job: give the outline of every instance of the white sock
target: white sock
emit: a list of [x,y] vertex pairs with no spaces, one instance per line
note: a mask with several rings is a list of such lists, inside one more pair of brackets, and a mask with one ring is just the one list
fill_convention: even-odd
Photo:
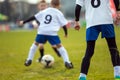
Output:
[[30,48],[27,60],[32,60],[36,51],[37,47],[35,44],[32,44],[32,46]]
[[115,66],[114,69],[114,77],[119,76],[120,76],[120,66]]
[[59,48],[58,49],[58,50],[60,53],[64,61],[65,62],[66,62],[70,63],[69,59],[68,54],[65,48],[63,46]]
[[86,79],[86,74],[82,73],[81,72],[79,77],[85,77]]

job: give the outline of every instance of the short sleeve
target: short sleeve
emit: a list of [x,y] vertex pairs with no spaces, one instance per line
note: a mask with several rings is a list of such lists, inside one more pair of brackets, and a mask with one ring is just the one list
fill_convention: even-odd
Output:
[[39,21],[40,21],[42,15],[41,12],[37,12],[39,13],[35,14],[35,18]]
[[85,5],[84,4],[84,0],[76,0],[76,4],[80,5],[81,6]]
[[58,16],[58,19],[61,27],[65,25],[67,25],[68,22],[62,13],[61,12]]

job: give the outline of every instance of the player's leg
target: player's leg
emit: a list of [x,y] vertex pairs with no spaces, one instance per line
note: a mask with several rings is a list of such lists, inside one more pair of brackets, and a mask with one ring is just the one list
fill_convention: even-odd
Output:
[[57,49],[59,52],[64,61],[66,67],[70,69],[71,68],[73,68],[73,66],[69,59],[68,54],[66,50],[61,44],[61,42],[58,36],[49,36],[48,39],[49,43],[53,46],[54,45],[56,45]]
[[107,24],[109,25],[104,25],[102,28],[102,37],[105,37],[107,42],[108,46],[111,56],[112,63],[114,68],[114,75],[117,79],[119,77],[120,80],[120,59],[119,52],[117,48],[115,37],[114,27],[113,24]]
[[72,63],[69,59],[69,57],[67,51],[62,44],[57,44],[57,48],[60,53],[61,57],[62,57],[65,64],[65,67],[69,69],[73,68],[73,64]]
[[86,80],[86,75],[87,75],[90,64],[91,59],[94,53],[95,43],[95,41],[87,41],[87,46],[85,55],[82,61],[81,67],[80,80],[84,80],[81,78],[85,78],[85,80]]
[[89,68],[91,59],[94,53],[95,43],[97,39],[100,32],[99,30],[99,26],[93,26],[95,27],[91,27],[86,30],[86,39],[87,45],[85,55],[82,61],[80,74],[79,79],[80,80],[86,80],[86,78]]
[[53,45],[52,47],[55,52],[59,58],[60,56],[61,58],[61,56],[58,50],[57,49],[56,45]]
[[39,44],[40,42],[41,44],[45,42],[45,38],[44,35],[39,35],[39,33],[36,37],[35,41],[32,45],[29,51],[27,61],[26,59],[25,66],[27,66],[31,65],[34,55],[36,51],[37,47]]
[[114,68],[114,76],[115,78],[119,78],[120,80],[120,60],[119,51],[118,51],[115,39],[115,37],[113,38],[106,38],[109,49],[111,56],[112,63]]
[[44,44],[39,44],[39,49],[40,57],[38,58],[38,62],[41,62],[41,60],[44,55]]
[[28,55],[28,57],[24,64],[26,66],[27,66],[31,65],[35,52],[39,43],[35,42],[34,42],[30,48]]
[[40,40],[39,46],[39,50],[40,56],[37,61],[37,62],[41,62],[41,60],[44,55],[44,45],[47,41],[47,40],[44,35],[40,35],[42,36]]

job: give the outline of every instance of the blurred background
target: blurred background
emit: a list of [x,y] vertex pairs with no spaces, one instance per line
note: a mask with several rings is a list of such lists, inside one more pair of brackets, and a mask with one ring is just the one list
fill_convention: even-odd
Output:
[[[0,31],[4,31],[15,30],[21,28],[15,23],[20,20],[24,20],[33,15],[39,11],[37,8],[37,6],[40,0],[0,0]],[[76,0],[61,0],[61,10],[64,14],[67,19],[69,20],[73,20],[74,18],[75,1]],[[28,24],[24,25],[23,29],[32,29],[32,25],[31,24]],[[51,0],[46,0],[49,5],[50,1]]]

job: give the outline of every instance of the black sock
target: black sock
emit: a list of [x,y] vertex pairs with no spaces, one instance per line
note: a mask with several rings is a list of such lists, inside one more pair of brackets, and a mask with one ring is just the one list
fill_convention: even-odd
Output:
[[43,57],[44,55],[44,49],[39,49],[40,55],[40,57]]
[[61,56],[58,50],[56,50],[58,49],[53,47],[53,50],[56,52],[59,57],[61,57]]

